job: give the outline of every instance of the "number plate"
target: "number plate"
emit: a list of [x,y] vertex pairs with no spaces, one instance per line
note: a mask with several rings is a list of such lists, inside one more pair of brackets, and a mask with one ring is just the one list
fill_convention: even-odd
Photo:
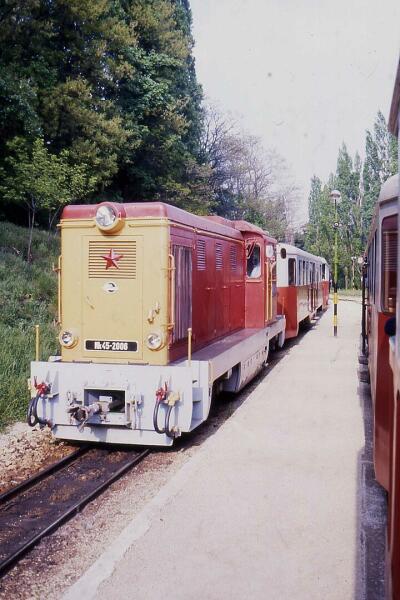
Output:
[[85,349],[92,351],[105,351],[128,352],[137,352],[137,342],[130,341],[108,340],[85,340]]

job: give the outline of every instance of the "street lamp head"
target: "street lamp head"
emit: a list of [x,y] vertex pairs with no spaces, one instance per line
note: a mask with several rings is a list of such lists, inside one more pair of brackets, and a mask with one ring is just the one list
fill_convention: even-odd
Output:
[[332,190],[330,194],[331,201],[332,199],[335,203],[339,203],[341,199],[341,195],[340,191],[336,190]]

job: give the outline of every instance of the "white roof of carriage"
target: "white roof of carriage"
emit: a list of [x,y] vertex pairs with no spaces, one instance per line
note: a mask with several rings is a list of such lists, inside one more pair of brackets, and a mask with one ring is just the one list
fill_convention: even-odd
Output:
[[322,257],[314,255],[301,249],[289,244],[283,243],[278,243],[278,251],[279,253],[281,248],[286,249],[287,254],[291,256],[297,256],[301,257],[305,259],[315,261],[313,262],[327,263],[327,261]]
[[382,185],[378,199],[378,203],[382,203],[386,201],[396,199],[399,195],[399,174],[395,174],[387,179]]

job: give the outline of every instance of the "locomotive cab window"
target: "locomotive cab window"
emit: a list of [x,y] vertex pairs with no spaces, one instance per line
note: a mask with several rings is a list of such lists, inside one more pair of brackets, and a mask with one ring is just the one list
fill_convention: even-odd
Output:
[[250,244],[247,248],[247,277],[251,279],[259,278],[261,275],[261,253],[259,244]]
[[289,286],[292,285],[296,285],[296,259],[294,258],[289,258],[288,263],[288,282]]
[[383,218],[382,225],[382,272],[381,276],[382,302],[382,308],[384,312],[391,313],[395,313],[396,302],[397,280],[397,216]]

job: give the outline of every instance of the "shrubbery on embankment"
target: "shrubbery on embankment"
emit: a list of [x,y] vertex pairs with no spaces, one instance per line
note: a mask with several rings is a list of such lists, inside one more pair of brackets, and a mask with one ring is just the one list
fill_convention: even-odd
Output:
[[0,429],[13,421],[24,418],[29,397],[27,389],[27,379],[29,375],[30,362],[35,356],[35,323],[40,325],[41,342],[40,346],[42,359],[46,359],[51,354],[57,353],[57,337],[58,329],[55,322],[57,299],[57,277],[51,268],[56,264],[59,251],[59,238],[57,234],[39,230],[33,232],[31,263],[27,261],[28,229],[5,222],[0,222]]

